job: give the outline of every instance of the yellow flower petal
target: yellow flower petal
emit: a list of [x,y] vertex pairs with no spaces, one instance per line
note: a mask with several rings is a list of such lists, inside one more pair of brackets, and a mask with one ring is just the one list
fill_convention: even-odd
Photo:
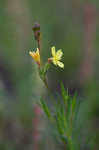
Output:
[[40,54],[39,55],[39,50],[38,47],[36,52],[39,56]]
[[38,47],[36,53],[37,60],[40,64],[40,55]]
[[30,52],[32,51],[29,52],[30,56],[32,56],[33,60],[34,58],[35,52]]
[[53,58],[56,54],[55,47],[54,45],[51,49],[52,54]]
[[52,60],[53,64],[57,66],[57,61],[54,59]]
[[61,49],[56,52],[56,56],[57,60],[60,60],[63,54],[63,53]]
[[62,62],[58,61],[57,60],[57,64],[60,68],[64,68],[64,64]]
[[32,56],[33,59],[39,64],[40,64],[40,55],[38,47],[36,52],[30,52],[32,51],[29,52],[30,56]]

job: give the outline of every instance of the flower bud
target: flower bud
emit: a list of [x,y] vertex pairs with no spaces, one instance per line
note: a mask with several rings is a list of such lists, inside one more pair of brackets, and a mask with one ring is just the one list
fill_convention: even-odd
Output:
[[40,30],[40,24],[36,23],[35,23],[32,29],[35,33],[37,31]]
[[32,29],[34,33],[35,40],[39,41],[40,39],[40,24],[36,23],[35,23]]

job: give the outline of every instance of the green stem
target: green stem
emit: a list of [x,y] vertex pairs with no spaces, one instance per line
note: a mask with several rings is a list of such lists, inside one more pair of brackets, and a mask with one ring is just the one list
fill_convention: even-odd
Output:
[[48,84],[46,79],[46,77],[43,81],[47,89],[49,90]]
[[75,150],[72,142],[72,138],[70,137],[68,140],[68,142],[70,150]]

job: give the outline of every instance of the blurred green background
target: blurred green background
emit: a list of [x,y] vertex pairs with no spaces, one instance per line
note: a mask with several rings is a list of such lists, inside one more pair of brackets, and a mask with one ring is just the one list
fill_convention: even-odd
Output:
[[[18,149],[33,149],[32,134],[32,127],[33,129],[32,118],[34,117],[33,108],[32,106],[34,102],[40,99],[40,96],[46,94],[46,90],[44,85],[39,78],[37,71],[37,67],[29,55],[29,50],[34,50],[37,46],[36,42],[33,35],[32,28],[35,22],[40,23],[41,29],[41,40],[42,48],[41,55],[43,59],[43,63],[47,61],[47,58],[51,56],[50,48],[55,45],[57,49],[62,49],[64,53],[63,61],[65,65],[65,69],[63,70],[52,65],[52,67],[48,73],[48,82],[50,87],[53,91],[53,93],[59,89],[59,82],[63,81],[65,87],[70,89],[71,95],[76,89],[81,97],[82,90],[86,96],[88,100],[87,113],[91,118],[93,122],[92,124],[92,128],[99,132],[97,125],[99,122],[98,118],[99,110],[98,89],[99,79],[99,73],[98,69],[99,63],[99,18],[99,0],[52,0],[4,0],[0,2],[0,148],[5,150]],[[40,146],[46,149],[52,149],[48,147],[51,140],[46,141],[46,146]],[[52,141],[52,148],[54,150],[56,144]],[[49,133],[46,137],[50,137]]]

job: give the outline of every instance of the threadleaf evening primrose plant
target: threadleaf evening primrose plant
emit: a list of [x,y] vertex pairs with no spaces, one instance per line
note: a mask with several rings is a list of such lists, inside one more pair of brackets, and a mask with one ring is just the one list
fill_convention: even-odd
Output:
[[[52,106],[54,106],[54,110],[53,113],[46,101],[43,100],[43,98],[41,98],[40,103],[38,106],[40,105],[41,109],[42,108],[46,115],[49,120],[53,126],[55,130],[54,134],[55,132],[56,139],[60,138],[62,143],[64,144],[64,148],[67,150],[78,150],[82,149],[79,147],[81,147],[80,143],[77,143],[76,142],[76,138],[78,142],[78,139],[76,135],[76,129],[79,128],[78,124],[76,128],[76,124],[79,117],[78,112],[79,114],[79,109],[80,103],[77,99],[77,95],[75,94],[73,97],[69,95],[68,90],[66,91],[63,84],[61,82],[61,95],[57,93],[58,97],[56,95],[55,97],[55,101],[52,102]],[[57,52],[55,49],[55,46],[51,47],[51,51],[52,57],[48,58],[48,61],[44,64],[41,63],[41,58],[40,54],[41,50],[40,35],[40,26],[39,24],[35,24],[33,28],[35,40],[37,41],[38,47],[36,51],[37,52],[31,51],[30,50],[29,55],[32,56],[33,60],[37,63],[38,67],[38,72],[41,79],[47,88],[50,95],[49,96],[51,95],[51,99],[53,99],[54,98],[53,93],[53,91],[49,90],[48,84],[46,78],[46,77],[47,72],[51,66],[51,62],[52,63],[56,66],[61,67],[59,68],[64,68],[64,63],[62,62],[61,61],[63,54],[62,50],[60,48]],[[37,114],[36,118],[38,116]],[[57,97],[57,101],[56,99]],[[89,142],[89,139],[88,140]]]
[[[77,110],[78,112],[76,103],[77,105],[76,99],[76,95],[73,97],[70,96],[67,89],[67,91],[66,91],[63,85],[62,83],[61,86],[61,94],[62,92],[61,99],[64,102],[56,104],[56,102],[53,103],[55,111],[53,116],[53,114],[49,108],[46,102],[41,98],[40,101],[40,106],[43,110],[57,132],[56,136],[59,136],[62,142],[66,148],[68,150],[78,150],[80,149],[78,143],[75,148],[75,135],[74,137],[75,118],[77,118]],[[51,47],[51,55],[53,55],[49,58],[48,59],[46,63],[44,64],[41,63],[42,59],[41,61],[40,51],[41,52],[40,30],[40,26],[39,24],[35,24],[33,28],[35,40],[37,41],[38,47],[36,51],[37,52],[31,51],[30,50],[29,54],[37,64],[38,66],[38,72],[41,79],[47,88],[50,95],[51,95],[51,99],[53,99],[53,92],[50,90],[48,85],[46,76],[47,72],[51,66],[51,63],[55,64],[54,65],[59,67],[63,69],[64,67],[64,63],[62,62],[61,61],[63,54],[62,50],[60,49],[56,51],[55,48],[55,46]],[[58,96],[58,98],[57,101],[59,98]],[[55,98],[56,100],[56,97]]]

